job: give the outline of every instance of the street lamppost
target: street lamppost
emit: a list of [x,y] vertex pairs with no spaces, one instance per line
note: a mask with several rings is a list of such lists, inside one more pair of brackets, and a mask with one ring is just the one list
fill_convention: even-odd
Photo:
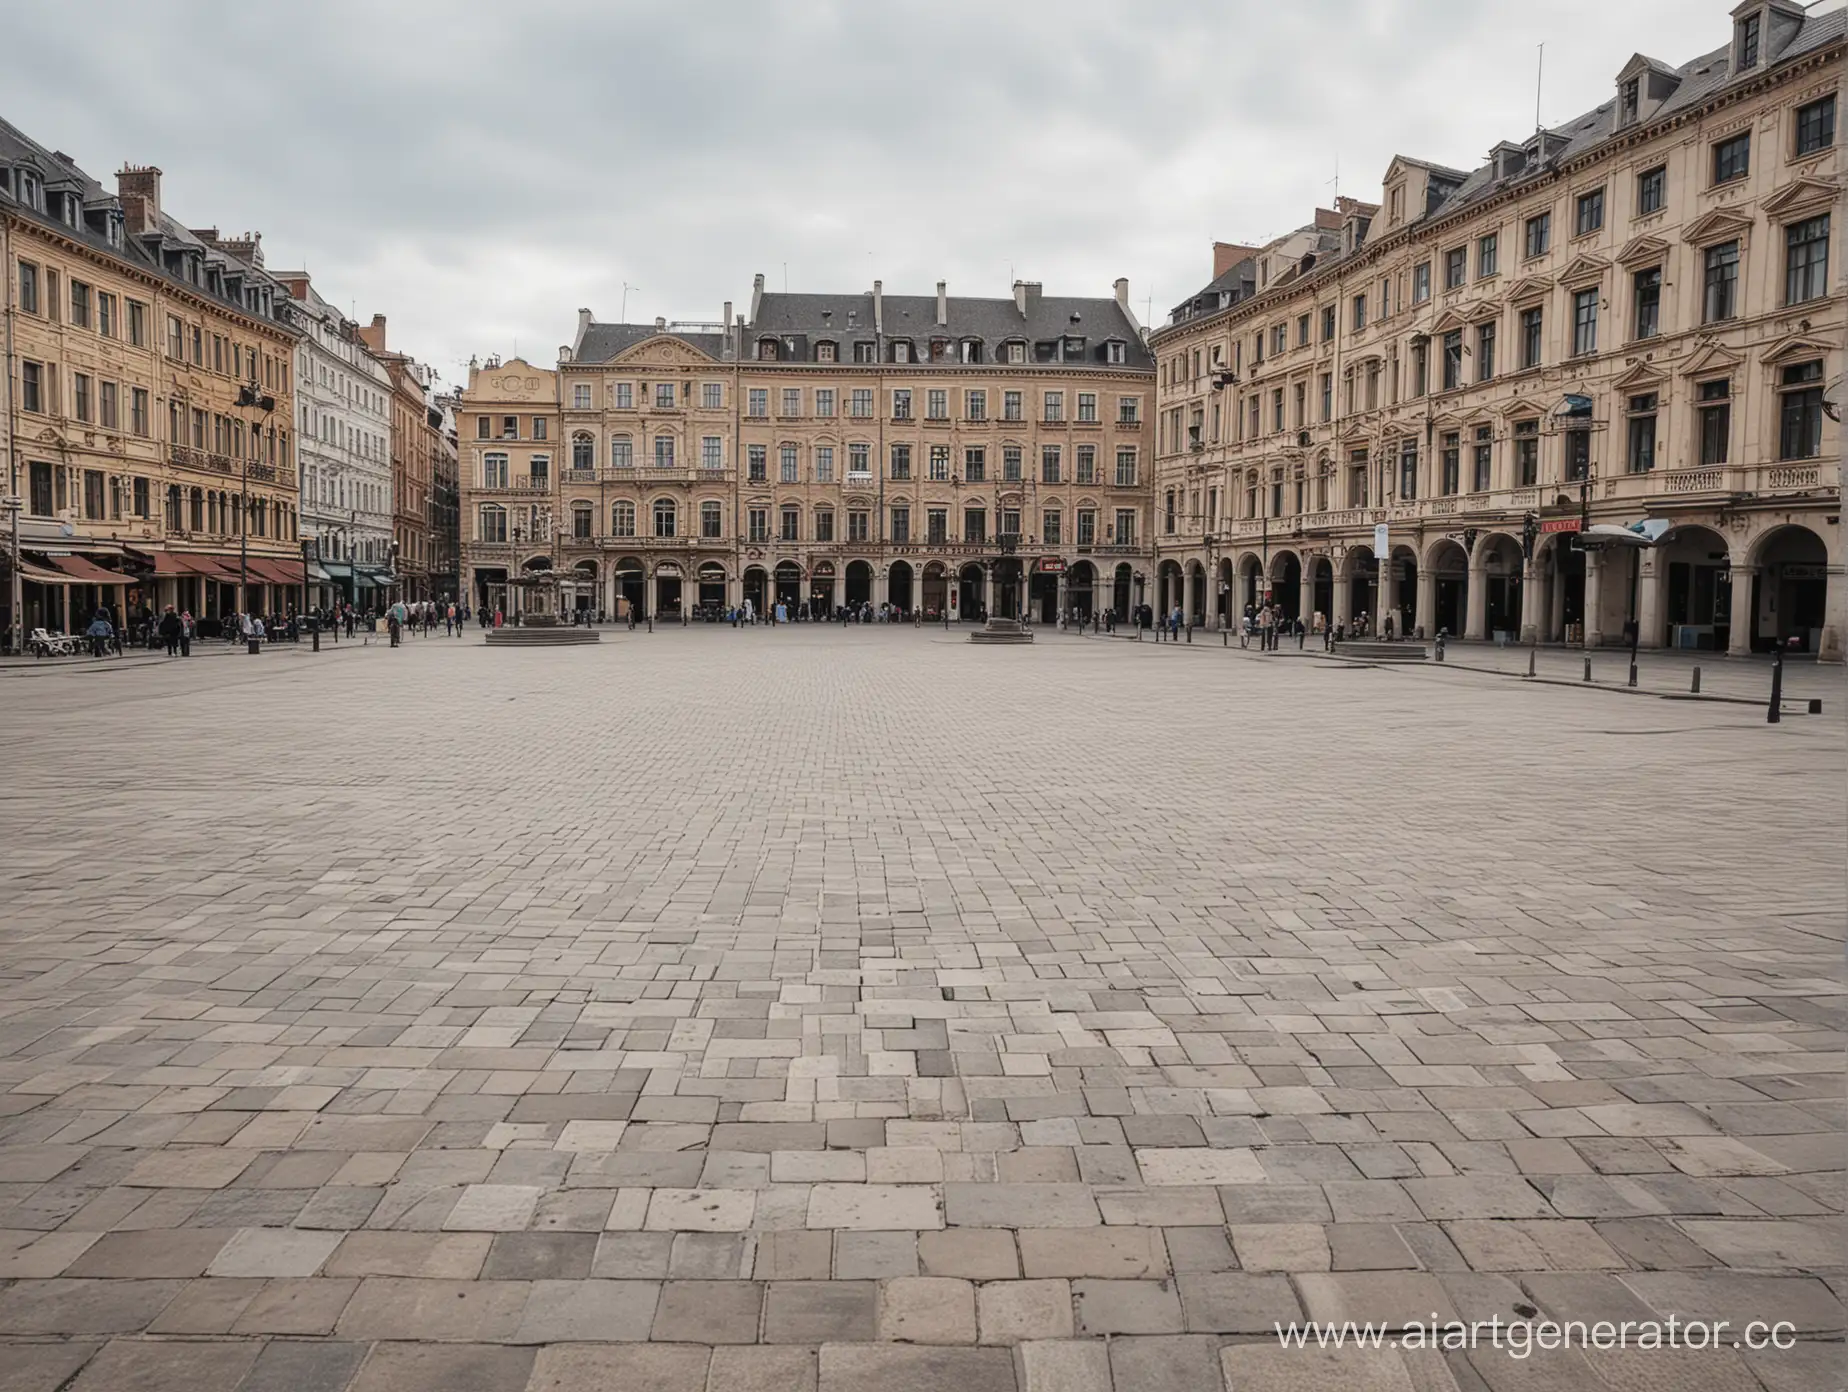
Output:
[[[240,562],[238,593],[238,612],[241,617],[247,613],[248,542],[250,520],[248,486],[250,450],[246,449],[242,454],[240,477]],[[262,392],[254,380],[239,387],[236,405],[241,408],[262,410],[267,421],[272,418],[276,403],[273,396]],[[261,438],[256,425],[252,423],[252,431],[257,437],[253,444],[261,446]]]

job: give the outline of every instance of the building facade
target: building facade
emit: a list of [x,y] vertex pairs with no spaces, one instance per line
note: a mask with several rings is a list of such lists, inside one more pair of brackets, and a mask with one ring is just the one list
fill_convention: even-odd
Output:
[[392,537],[391,399],[393,388],[388,371],[364,348],[356,325],[325,300],[304,272],[281,272],[277,277],[288,291],[288,316],[301,335],[295,351],[296,430],[303,538],[308,559],[311,602],[325,607],[343,602],[376,610],[388,582]]
[[456,410],[461,538],[459,554],[461,592],[475,609],[512,615],[517,611],[521,577],[537,572],[553,572],[557,564],[553,532],[559,500],[556,462],[559,436],[556,373],[515,358],[504,363],[491,357],[486,363],[470,362],[467,387],[457,395]]
[[436,474],[444,452],[442,412],[432,403],[431,378],[426,367],[409,354],[389,348],[386,315],[376,315],[358,330],[362,343],[384,368],[391,384],[388,409],[390,425],[392,530],[389,601],[419,602],[443,597],[434,587],[433,559],[437,550],[434,535],[437,512]]
[[224,238],[215,229],[189,230],[162,210],[158,168],[129,166],[109,192],[69,160],[0,122],[0,266],[4,266],[5,399],[0,405],[0,435],[11,495],[18,499],[16,548],[12,515],[6,519],[7,628],[79,628],[99,606],[112,609],[118,623],[131,623],[172,603],[210,621],[241,609],[277,613],[299,604],[303,581],[292,431],[294,331],[283,318],[284,289],[263,270],[260,237]]
[[[1620,642],[1633,621],[1640,643],[1748,652],[1776,644],[1840,659],[1844,641],[1839,412],[1845,316],[1838,224],[1843,178],[1835,125],[1844,50],[1844,13],[1810,14],[1787,0],[1747,0],[1733,11],[1730,42],[1679,67],[1637,54],[1616,73],[1611,101],[1562,126],[1498,145],[1470,172],[1401,156],[1387,169],[1378,206],[1349,199],[1266,247],[1216,246],[1213,279],[1150,338],[1159,373],[1155,497],[1159,600],[1206,622],[1271,598],[1289,614],[1434,632],[1593,644]],[[1656,547],[1604,544],[1592,527],[1668,524]]]
[[459,453],[455,393],[433,395],[434,422],[432,439],[432,497],[430,513],[431,543],[431,589],[438,600],[458,600],[463,593],[460,575],[460,498]]
[[1137,580],[1149,560],[1147,426],[1155,373],[1121,279],[1106,298],[1048,297],[1037,283],[1017,282],[1011,298],[952,297],[941,281],[934,296],[887,296],[877,280],[869,292],[844,295],[767,293],[758,275],[740,345],[737,455],[738,596],[755,604],[807,605],[814,612],[884,603],[931,617],[1026,616],[1049,622],[1064,610],[1127,609],[1142,596]]

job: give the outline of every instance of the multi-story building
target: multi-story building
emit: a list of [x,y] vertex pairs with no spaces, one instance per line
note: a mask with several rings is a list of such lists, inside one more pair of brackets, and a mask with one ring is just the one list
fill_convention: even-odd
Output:
[[581,309],[573,345],[561,352],[557,377],[563,437],[557,531],[559,563],[572,582],[569,601],[581,610],[675,616],[696,606],[723,608],[734,596],[738,556],[734,490],[736,445],[736,338],[725,329],[732,310],[728,302],[720,323],[602,323]]
[[369,324],[357,329],[362,342],[385,369],[392,387],[389,398],[392,524],[390,599],[411,602],[440,598],[433,586],[433,527],[437,509],[436,472],[444,453],[442,412],[432,404],[429,370],[412,356],[388,347],[386,316],[374,314]]
[[364,609],[379,609],[389,573],[392,535],[391,399],[393,387],[389,374],[361,343],[357,325],[324,299],[305,272],[281,272],[276,275],[288,292],[288,319],[302,334],[295,353],[296,427],[303,538],[309,545],[311,602],[327,607],[344,600]]
[[210,620],[241,607],[274,613],[299,603],[303,574],[298,538],[298,497],[292,449],[294,332],[282,319],[284,291],[262,268],[260,237],[232,239],[183,227],[161,209],[159,169],[132,166],[121,171],[113,195],[70,161],[0,122],[0,264],[3,268],[6,394],[0,410],[9,492],[19,499],[19,564],[14,570],[11,523],[7,531],[9,617],[24,626],[71,627],[105,605],[126,621],[171,602]]
[[741,594],[755,603],[808,604],[813,610],[886,603],[929,614],[1054,617],[1061,608],[1130,607],[1148,559],[1147,421],[1154,367],[1129,308],[1126,280],[1107,298],[1047,297],[1038,283],[1016,282],[1011,298],[951,297],[941,281],[934,296],[886,296],[880,281],[861,294],[768,294],[759,274],[740,348],[737,516]]
[[558,505],[556,458],[559,436],[556,373],[515,358],[504,363],[492,357],[485,363],[470,361],[467,387],[457,395],[454,413],[457,433],[461,539],[459,551],[461,591],[468,603],[482,610],[512,613],[521,577],[555,568],[554,519]]
[[[1288,612],[1434,632],[1601,644],[1636,622],[1641,642],[1746,652],[1780,642],[1839,659],[1844,648],[1839,410],[1845,316],[1840,258],[1830,264],[1843,178],[1836,119],[1847,16],[1811,13],[1787,0],[1749,0],[1733,9],[1730,42],[1679,67],[1638,54],[1617,71],[1611,100],[1562,126],[1494,146],[1483,166],[1467,172],[1401,156],[1387,169],[1380,206],[1348,201],[1264,248],[1218,247],[1214,281],[1179,306],[1150,342],[1159,365],[1157,495],[1160,596],[1200,619],[1273,597]],[[1670,528],[1654,548],[1612,544],[1585,528],[1651,519]]]
[[432,438],[431,558],[431,588],[435,597],[445,600],[459,599],[463,594],[460,577],[460,510],[459,455],[456,413],[457,400],[454,392],[434,397],[434,409],[438,419]]

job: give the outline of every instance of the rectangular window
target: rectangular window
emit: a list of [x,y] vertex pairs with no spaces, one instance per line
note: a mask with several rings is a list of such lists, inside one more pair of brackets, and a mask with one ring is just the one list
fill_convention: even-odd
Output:
[[1298,347],[1306,346],[1310,343],[1311,325],[1311,315],[1306,313],[1298,316],[1297,325],[1296,342]]
[[1525,255],[1529,260],[1544,255],[1550,249],[1550,212],[1545,212],[1528,218],[1525,223]]
[[[1285,427],[1285,413],[1283,389],[1279,387],[1272,390],[1273,422],[1273,432],[1282,432]],[[1198,431],[1196,425],[1194,432],[1197,439]]]
[[968,507],[964,509],[963,538],[964,543],[982,543],[986,541],[986,510],[979,507]]
[[752,388],[748,390],[747,403],[747,413],[751,418],[762,419],[768,416],[768,393],[766,388]]
[[1534,487],[1538,481],[1539,439],[1539,421],[1530,419],[1515,422],[1513,428],[1514,454],[1514,484],[1519,487]]
[[1740,50],[1739,69],[1743,71],[1756,66],[1759,59],[1760,35],[1760,16],[1753,14],[1744,19],[1740,25]]
[[950,447],[946,445],[930,445],[927,463],[928,477],[929,481],[948,481],[950,468]]
[[69,321],[72,326],[86,329],[91,327],[91,286],[73,279],[69,282],[70,298],[70,316]]
[[1579,428],[1567,430],[1565,434],[1565,477],[1567,481],[1576,482],[1585,480],[1589,474],[1590,462],[1591,430]]
[[44,366],[38,363],[27,361],[21,363],[21,410],[33,413],[42,413],[44,409]]
[[723,409],[723,383],[708,382],[702,384],[702,408],[708,410]]
[[1063,392],[1055,391],[1046,391],[1043,400],[1044,420],[1048,422],[1059,422],[1064,420],[1064,413]]
[[[1428,345],[1424,343],[1413,343],[1411,351],[1412,398],[1425,396],[1428,386]],[[1374,365],[1369,364],[1367,395],[1368,410],[1377,407],[1376,392],[1376,377]]]
[[1639,473],[1651,471],[1655,463],[1657,432],[1657,415],[1658,397],[1655,392],[1630,396],[1628,403],[1626,460],[1628,473]]
[[701,447],[701,468],[709,470],[719,470],[723,468],[722,436],[703,436]]
[[151,432],[150,399],[148,390],[143,388],[132,388],[130,398],[130,429],[132,434],[142,438],[148,438]]
[[795,542],[800,540],[800,508],[794,505],[785,505],[780,510],[780,523],[779,540],[783,542]]
[[749,508],[747,514],[748,540],[754,543],[762,543],[768,541],[768,509],[760,507]]
[[847,541],[862,544],[868,540],[870,513],[862,509],[848,512]]
[[1077,399],[1078,403],[1076,419],[1081,422],[1089,422],[1093,423],[1098,420],[1097,409],[1097,397],[1095,392],[1080,392]]
[[574,384],[573,393],[573,409],[584,410],[590,409],[592,404],[591,387],[587,384]]
[[1097,484],[1096,469],[1096,447],[1092,445],[1080,445],[1076,447],[1075,482],[1080,485],[1089,486]]
[[1827,267],[1830,218],[1827,213],[1788,226],[1786,230],[1786,271],[1785,304],[1794,305],[1824,296],[1827,292]]
[[1023,452],[1020,446],[1003,446],[1003,482],[1019,482],[1023,480]]
[[618,382],[615,387],[615,406],[619,409],[633,409],[634,403],[634,384],[630,382]]
[[850,400],[850,414],[856,418],[870,418],[873,414],[873,393],[871,389],[853,389]]
[[1431,294],[1431,262],[1425,261],[1414,266],[1412,272],[1412,303],[1419,304],[1429,301]]
[[848,463],[849,477],[860,476],[870,477],[871,472],[870,457],[870,446],[865,443],[853,443],[849,445],[849,458]]
[[120,389],[115,382],[104,381],[99,386],[99,423],[105,430],[116,430],[120,428],[118,395]]
[[655,467],[662,469],[672,469],[676,466],[675,451],[675,441],[673,436],[664,434],[655,436]]
[[972,422],[986,421],[986,391],[977,389],[965,391],[965,419]]
[[767,447],[759,444],[747,445],[747,469],[749,482],[767,482]]
[[1498,274],[1498,234],[1490,233],[1479,238],[1477,245],[1477,274],[1479,278]]
[[149,479],[138,476],[133,479],[132,488],[132,508],[133,516],[143,519],[150,517],[151,500]]
[[895,444],[891,447],[890,466],[890,477],[896,481],[908,481],[911,476],[911,446],[907,444]]
[[1786,460],[1816,458],[1821,454],[1823,423],[1823,365],[1819,360],[1784,368],[1781,377],[1780,400],[1780,458]]
[[947,509],[940,507],[927,508],[926,521],[926,544],[941,545],[947,541]]
[[907,544],[910,540],[910,510],[908,506],[893,506],[891,510],[891,539],[894,544]]
[[1661,267],[1657,267],[1637,272],[1633,278],[1633,311],[1634,339],[1645,339],[1657,336],[1660,331],[1660,300],[1662,280]]
[[93,380],[89,374],[75,373],[73,377],[73,402],[76,419],[87,423],[93,421]]
[[716,501],[706,501],[701,503],[701,537],[708,539],[716,539],[722,536],[723,513],[722,504]]
[[1042,509],[1040,541],[1050,547],[1062,546],[1062,515],[1060,510],[1055,508]]
[[801,416],[801,388],[783,388],[781,394],[780,414],[784,417],[792,418]]
[[1116,520],[1114,529],[1115,539],[1119,545],[1134,545],[1136,536],[1136,513],[1134,509],[1117,509],[1115,513]]
[[1597,323],[1599,291],[1595,287],[1576,291],[1573,297],[1573,356],[1580,356],[1595,353],[1597,348]]
[[1041,482],[1048,485],[1058,485],[1061,481],[1061,448],[1055,444],[1042,445],[1042,459]]
[[1737,291],[1739,256],[1739,243],[1734,241],[1707,248],[1704,253],[1703,292],[1703,323],[1731,320],[1737,314]]
[[835,540],[834,531],[834,512],[829,508],[819,508],[815,511],[813,520],[814,532],[814,540],[819,543],[831,543]]
[[1542,358],[1543,342],[1543,309],[1538,306],[1521,311],[1519,321],[1521,333],[1521,368],[1528,369],[1539,366]]
[[1453,496],[1460,491],[1460,432],[1448,432],[1440,437],[1440,491],[1443,496]]
[[1749,173],[1750,153],[1750,132],[1746,131],[1716,143],[1712,146],[1712,183],[1717,185],[1746,177]]
[[1323,307],[1321,318],[1321,339],[1325,342],[1330,341],[1334,338],[1336,329],[1336,310],[1333,305]]
[[34,314],[38,314],[40,304],[39,281],[39,269],[36,264],[20,260],[18,264],[18,291],[19,307],[22,312]]
[[1798,108],[1796,115],[1795,140],[1795,154],[1800,157],[1829,148],[1835,143],[1836,96],[1831,94]]
[[1585,236],[1600,230],[1604,222],[1604,190],[1599,188],[1579,195],[1575,205],[1575,236]]
[[793,444],[784,444],[779,449],[779,482],[787,484],[799,483],[799,459],[797,446]]
[[1465,284],[1467,273],[1467,251],[1465,247],[1457,247],[1446,251],[1444,261],[1444,288],[1448,291],[1460,288]]
[[1094,509],[1078,509],[1076,521],[1076,544],[1081,547],[1089,547],[1095,544],[1096,513]]
[[97,330],[100,335],[112,338],[116,336],[116,297],[111,294],[99,292],[97,296]]
[[1441,364],[1442,390],[1454,390],[1462,385],[1463,347],[1463,335],[1459,329],[1445,332],[1441,341]]
[[1322,373],[1319,377],[1319,418],[1322,423],[1328,423],[1332,417],[1332,401],[1333,373]]
[[1140,420],[1139,409],[1140,399],[1133,396],[1119,397],[1117,420],[1118,424],[1135,424]]
[[507,515],[504,509],[498,506],[488,505],[479,509],[479,536],[483,542],[505,544],[508,538],[507,527]]
[[1136,452],[1132,449],[1119,449],[1116,457],[1115,486],[1122,488],[1134,488],[1137,482],[1137,461]]
[[834,483],[834,450],[832,446],[820,445],[815,448],[814,481],[818,483]]
[[1703,467],[1725,465],[1729,459],[1730,427],[1730,380],[1723,379],[1699,384],[1697,396],[1699,462]]
[[1003,406],[1003,421],[1019,421],[1023,419],[1023,394],[1019,391],[1004,391]]
[[55,514],[53,482],[53,467],[49,462],[33,461],[28,464],[29,478],[29,494],[28,511],[31,516],[50,517]]
[[1492,380],[1496,370],[1496,356],[1497,324],[1492,320],[1480,324],[1477,329],[1476,356],[1476,381],[1480,383]]
[[1402,442],[1399,463],[1399,499],[1403,501],[1415,500],[1418,496],[1417,481],[1418,464],[1417,445],[1414,440],[1408,439]]
[[1472,491],[1479,493],[1489,491],[1492,483],[1492,446],[1493,434],[1491,425],[1477,426],[1474,436],[1473,455]]
[[932,420],[947,420],[949,416],[947,404],[947,391],[943,389],[928,389],[927,395],[926,418]]
[[1646,215],[1662,210],[1666,201],[1666,166],[1657,166],[1639,174],[1637,182],[1637,205],[1638,215]]
[[[610,459],[612,468],[627,470],[634,466],[633,443],[631,437],[626,434],[612,436]],[[761,447],[754,447],[761,451]]]
[[547,420],[543,417],[534,416],[531,420],[531,439],[538,441],[547,439]]
[[1352,326],[1355,331],[1360,331],[1365,329],[1367,322],[1367,303],[1365,294],[1353,296],[1352,303]]
[[892,393],[892,419],[897,420],[907,420],[911,418],[911,392],[907,389],[895,389]]

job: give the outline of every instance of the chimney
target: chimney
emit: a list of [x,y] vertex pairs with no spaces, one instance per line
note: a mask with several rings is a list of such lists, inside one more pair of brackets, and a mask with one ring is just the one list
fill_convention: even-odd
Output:
[[577,312],[577,327],[576,342],[581,344],[583,338],[593,321],[592,311],[586,307],[580,307]]
[[1024,282],[1017,297],[1023,316],[1031,314],[1038,306],[1042,291],[1042,282]]
[[883,334],[883,304],[882,281],[876,279],[873,283],[872,294],[873,304],[874,330],[875,334]]
[[1316,207],[1314,214],[1314,225],[1318,230],[1337,231],[1341,228],[1343,221],[1343,214],[1338,210]]
[[764,273],[759,272],[754,275],[752,297],[749,314],[749,320],[754,325],[758,322],[761,302],[764,293],[765,281]]
[[374,314],[369,325],[359,327],[358,332],[361,341],[369,351],[379,355],[387,352],[386,315]]
[[131,235],[138,235],[156,227],[160,214],[160,180],[162,172],[158,167],[126,165],[117,172],[118,196],[124,207],[126,228]]
[[1129,282],[1127,278],[1119,277],[1114,282],[1113,287],[1115,300],[1121,310],[1128,314],[1130,308],[1129,295]]
[[654,325],[656,332],[661,332],[666,329],[667,323],[665,317],[657,316],[655,320]]
[[1256,247],[1215,241],[1213,245],[1213,278],[1216,279],[1245,259],[1255,255]]
[[936,313],[936,322],[939,327],[947,326],[947,281],[939,280],[936,285],[937,304]]
[[1013,284],[1013,294],[1018,313],[1024,318],[1026,313],[1026,303],[1025,282],[1017,279]]

